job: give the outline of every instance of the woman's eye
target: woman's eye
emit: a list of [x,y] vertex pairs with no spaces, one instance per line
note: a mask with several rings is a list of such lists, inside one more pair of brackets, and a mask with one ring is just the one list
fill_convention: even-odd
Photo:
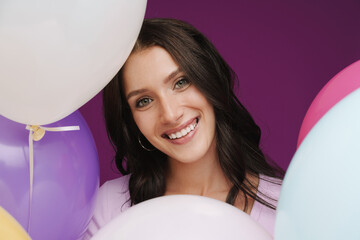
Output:
[[183,78],[179,80],[175,83],[175,85],[174,89],[180,89],[186,87],[188,84],[189,86],[189,81],[187,79]]
[[151,98],[146,98],[148,97],[140,99],[136,102],[136,107],[139,108],[145,107],[146,106],[153,101]]

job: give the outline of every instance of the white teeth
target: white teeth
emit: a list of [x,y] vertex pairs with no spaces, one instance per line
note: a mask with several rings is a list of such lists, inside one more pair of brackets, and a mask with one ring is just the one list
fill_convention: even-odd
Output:
[[174,139],[183,137],[185,136],[190,132],[195,129],[195,128],[197,124],[198,123],[193,123],[195,124],[191,124],[185,128],[175,133],[173,133],[167,136],[171,139]]

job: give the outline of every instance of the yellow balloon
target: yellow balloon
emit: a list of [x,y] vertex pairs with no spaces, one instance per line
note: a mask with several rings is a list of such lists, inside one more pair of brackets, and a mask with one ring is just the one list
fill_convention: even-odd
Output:
[[32,240],[29,236],[19,223],[6,211],[1,207],[0,208],[0,239],[22,240]]

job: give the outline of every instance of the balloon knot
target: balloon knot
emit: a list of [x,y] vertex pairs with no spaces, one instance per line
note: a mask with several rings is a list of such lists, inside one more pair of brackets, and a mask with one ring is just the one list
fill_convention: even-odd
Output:
[[32,137],[34,141],[40,141],[44,136],[46,131],[44,131],[46,130],[37,125],[27,125],[26,129],[30,130],[30,128],[33,132]]

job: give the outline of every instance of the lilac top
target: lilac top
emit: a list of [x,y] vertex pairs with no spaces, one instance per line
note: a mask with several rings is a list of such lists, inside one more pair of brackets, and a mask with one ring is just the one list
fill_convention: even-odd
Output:
[[[102,185],[98,193],[97,200],[95,207],[94,213],[83,239],[89,239],[101,228],[122,212],[130,208],[130,201],[126,201],[130,198],[128,187],[129,175],[124,176],[107,182]],[[257,222],[273,236],[275,220],[275,211],[255,201],[252,209],[250,215]],[[280,193],[281,185],[273,183],[275,182],[279,182],[279,180],[270,178],[262,175],[261,174],[258,189],[267,196],[271,197],[273,199],[265,198],[266,200],[276,206],[276,201],[278,198]]]

